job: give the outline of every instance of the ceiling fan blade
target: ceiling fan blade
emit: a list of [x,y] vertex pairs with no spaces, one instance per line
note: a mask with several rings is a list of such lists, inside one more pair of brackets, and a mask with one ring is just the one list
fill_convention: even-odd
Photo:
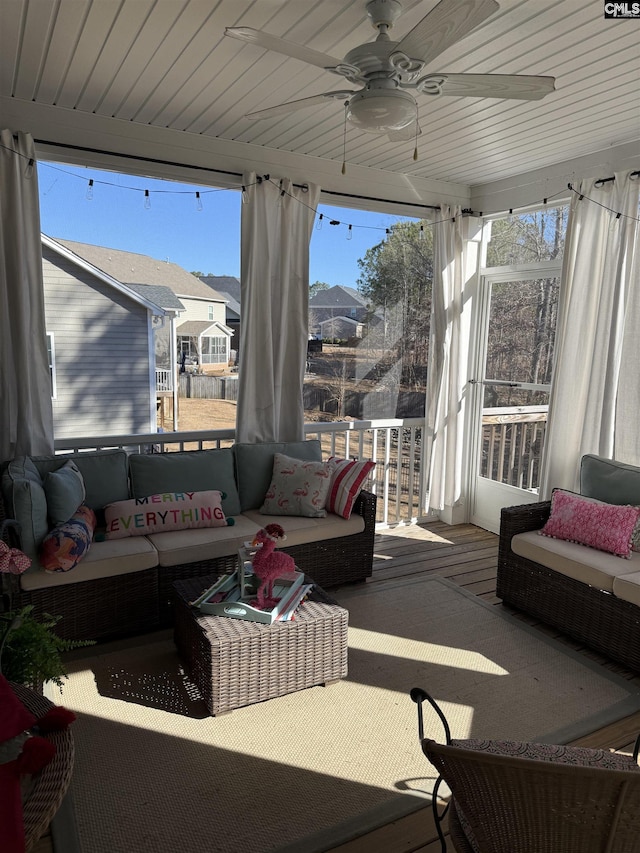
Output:
[[350,90],[329,92],[285,103],[261,110],[246,114],[245,118],[256,120],[264,119],[286,114],[293,111],[307,107],[312,105],[321,103],[327,99],[347,100],[352,95],[356,92]]
[[398,141],[409,141],[413,140],[422,133],[420,126],[414,121],[404,128],[400,130],[396,130],[388,131],[387,134],[389,140],[393,142]]
[[226,27],[225,35],[250,43],[268,50],[272,50],[308,63],[324,69],[333,69],[342,62],[328,55],[249,27]]
[[555,90],[555,78],[543,76],[489,74],[449,74],[443,73],[442,77],[446,78],[442,86],[442,94],[452,96],[467,96],[488,98],[538,100]]
[[398,44],[396,50],[412,58],[419,59],[427,64],[449,47],[464,37],[499,9],[498,3],[493,0],[441,0]]

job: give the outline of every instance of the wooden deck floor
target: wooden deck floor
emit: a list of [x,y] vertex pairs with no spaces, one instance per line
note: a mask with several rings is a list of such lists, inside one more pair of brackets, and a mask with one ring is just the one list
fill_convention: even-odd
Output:
[[[495,594],[498,536],[471,525],[449,526],[438,521],[426,525],[401,527],[378,533],[376,537],[373,578],[368,582],[375,583],[417,575],[445,577],[488,602],[503,607]],[[429,806],[348,843],[335,848],[333,853],[441,853]],[[640,728],[640,712],[603,729],[574,742],[578,745],[629,751]],[[568,640],[549,627],[509,609],[524,621],[602,664],[608,668],[640,685],[640,677],[601,656]]]

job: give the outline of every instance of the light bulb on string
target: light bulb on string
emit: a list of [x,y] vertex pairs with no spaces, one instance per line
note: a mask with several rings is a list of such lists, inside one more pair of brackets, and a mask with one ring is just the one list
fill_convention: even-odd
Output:
[[197,211],[202,211],[203,209],[203,205],[200,193],[198,190],[195,194],[196,198],[196,207]]
[[322,226],[323,214],[319,214],[317,222],[315,226],[316,230],[322,230]]
[[350,223],[348,226],[347,238],[345,239],[349,240],[352,240],[353,237],[352,226]]
[[243,204],[247,204],[249,200],[248,194],[245,186],[243,184],[242,186],[242,202]]
[[424,239],[424,224],[421,223],[420,225],[419,234],[419,238],[422,242]]
[[93,200],[94,188],[94,183],[93,179],[89,179],[89,180],[86,193],[86,199],[89,200]]
[[29,158],[24,171],[24,178],[29,179],[33,177],[35,165],[35,161],[33,158]]
[[150,194],[148,189],[147,188],[144,192],[144,208],[146,209],[150,209],[151,205]]

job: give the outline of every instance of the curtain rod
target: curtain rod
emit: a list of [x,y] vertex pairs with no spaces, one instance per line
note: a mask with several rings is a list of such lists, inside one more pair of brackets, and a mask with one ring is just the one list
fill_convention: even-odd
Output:
[[[242,173],[194,165],[190,165],[167,160],[147,157],[140,155],[129,155],[95,148],[62,143],[51,142],[46,140],[35,139],[33,143],[55,147],[63,148],[81,152],[112,156],[134,161],[146,162],[161,165],[166,165],[181,168],[187,168],[210,173],[221,174],[242,179]],[[380,202],[398,205],[434,210],[439,210],[439,206],[426,205],[347,193],[342,193],[337,191],[321,190],[323,194],[374,202]],[[307,185],[293,184],[297,188],[303,188]]]
[[[595,186],[601,186],[606,183],[610,182],[615,181],[615,176],[607,177],[608,178],[597,179],[594,183]],[[630,172],[630,177],[640,177],[640,170]]]

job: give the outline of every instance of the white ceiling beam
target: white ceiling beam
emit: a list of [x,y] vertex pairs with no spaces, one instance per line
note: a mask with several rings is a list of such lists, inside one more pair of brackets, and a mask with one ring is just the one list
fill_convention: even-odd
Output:
[[569,183],[575,184],[584,178],[613,176],[615,172],[620,171],[640,169],[640,141],[635,141],[555,164],[551,166],[481,185],[471,187],[471,196],[470,205],[474,212],[481,212],[486,215],[524,208],[540,203],[546,198],[556,201],[568,198],[571,194],[567,187]]
[[[325,203],[360,209],[369,209],[420,217],[427,213],[425,207],[443,204],[469,207],[470,191],[468,186],[347,164],[345,176],[341,174],[341,162],[168,129],[159,128],[3,97],[0,106],[4,127],[31,133],[33,138],[54,144],[39,143],[37,147],[39,157],[64,162],[214,186],[238,186],[239,178],[223,172],[240,174],[245,171],[290,178],[296,183],[315,183],[333,195],[321,198]],[[377,201],[365,203],[360,196]]]

